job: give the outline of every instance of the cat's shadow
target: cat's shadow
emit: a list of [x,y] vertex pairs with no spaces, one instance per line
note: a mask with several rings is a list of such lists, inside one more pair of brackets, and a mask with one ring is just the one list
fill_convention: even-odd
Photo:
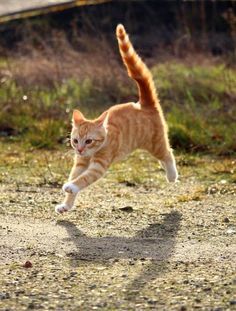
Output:
[[135,236],[131,238],[129,237],[109,236],[103,237],[88,237],[76,227],[76,225],[69,221],[60,221],[58,224],[66,229],[69,235],[69,240],[71,240],[76,247],[75,251],[68,254],[71,259],[71,265],[75,267],[79,264],[79,261],[83,260],[89,262],[102,262],[108,265],[112,265],[110,260],[115,259],[139,259],[144,260],[149,259],[148,263],[140,274],[132,282],[127,290],[130,292],[138,292],[146,283],[164,273],[168,267],[168,263],[170,258],[174,252],[175,248],[177,234],[180,227],[181,215],[178,211],[172,211],[172,212],[165,214],[162,223],[153,223],[146,228],[137,232]]
[[131,238],[129,237],[110,236],[102,237],[88,237],[80,230],[77,227],[74,223],[64,220],[57,223],[59,225],[64,227],[67,231],[69,236],[66,240],[71,240],[76,247],[75,251],[68,254],[72,260],[72,264],[76,266],[76,260],[101,261],[116,258],[127,258],[134,259],[147,258],[157,260],[166,260],[170,257],[174,250],[175,242],[175,238],[180,226],[181,214],[176,211],[164,215],[163,222],[161,223],[154,223],[142,230],[137,232],[135,236]]

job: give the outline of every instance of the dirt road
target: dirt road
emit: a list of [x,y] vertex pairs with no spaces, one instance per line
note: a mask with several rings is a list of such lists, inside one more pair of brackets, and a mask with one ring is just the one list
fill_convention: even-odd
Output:
[[[141,158],[139,154],[121,166],[113,167],[106,177],[83,192],[79,197],[76,209],[65,215],[55,215],[54,206],[62,199],[62,194],[56,183],[40,181],[41,175],[30,170],[26,160],[22,160],[22,155],[13,154],[6,160],[1,159],[0,224],[0,310],[118,310],[235,310],[236,304],[235,290],[236,280],[235,270],[236,258],[235,236],[236,232],[235,220],[236,190],[234,164],[231,159],[204,162],[196,159],[179,158],[181,176],[180,183],[173,185],[167,184],[158,166],[150,171],[150,164],[144,163],[144,171],[138,173],[144,176],[134,182],[126,174],[130,167],[135,169],[136,161]],[[50,174],[56,179],[57,170],[52,166]],[[35,166],[38,172],[40,161]]]

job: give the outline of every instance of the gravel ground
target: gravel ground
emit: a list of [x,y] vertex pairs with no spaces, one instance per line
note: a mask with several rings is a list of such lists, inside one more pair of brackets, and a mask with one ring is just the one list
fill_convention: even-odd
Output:
[[[0,156],[1,189],[0,194],[0,310],[99,310],[215,310],[236,310],[235,290],[236,280],[235,268],[236,258],[235,236],[236,232],[235,217],[236,193],[235,162],[231,159],[202,159],[179,156],[178,161],[181,174],[180,183],[173,185],[166,183],[158,165],[151,171],[152,162],[147,160],[146,156],[135,154],[132,159],[121,166],[116,166],[99,182],[82,192],[78,200],[76,209],[64,215],[56,215],[53,208],[63,198],[59,186],[64,176],[58,175],[56,167],[61,168],[57,161],[50,169],[53,180],[42,181],[40,154],[33,154],[35,171],[29,168],[30,161],[23,153],[8,151]],[[137,182],[137,175],[125,175],[130,168],[135,168],[138,162],[141,158],[146,171],[137,173],[143,176]],[[51,163],[56,153],[51,153],[46,163]]]

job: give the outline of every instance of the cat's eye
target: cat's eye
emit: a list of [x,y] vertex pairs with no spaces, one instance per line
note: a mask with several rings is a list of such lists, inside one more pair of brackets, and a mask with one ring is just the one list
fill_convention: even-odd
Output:
[[78,144],[78,139],[74,138],[73,141],[74,144]]
[[92,139],[87,139],[85,142],[85,144],[91,144],[92,143]]

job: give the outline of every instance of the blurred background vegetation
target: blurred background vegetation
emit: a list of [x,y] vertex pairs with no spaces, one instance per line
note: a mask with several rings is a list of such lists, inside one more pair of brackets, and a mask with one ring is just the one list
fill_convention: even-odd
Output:
[[221,155],[233,155],[236,151],[236,71],[235,66],[236,18],[234,1],[108,1],[101,4],[76,7],[51,13],[0,23],[0,129],[1,141],[20,144],[25,148],[57,148],[66,141],[70,128],[71,111],[75,108],[79,108],[89,117],[94,117],[110,106],[118,103],[137,100],[137,87],[128,77],[120,58],[115,36],[115,28],[118,23],[124,24],[137,51],[141,55],[152,71],[170,129],[170,135],[173,147],[185,152],[197,152]]

